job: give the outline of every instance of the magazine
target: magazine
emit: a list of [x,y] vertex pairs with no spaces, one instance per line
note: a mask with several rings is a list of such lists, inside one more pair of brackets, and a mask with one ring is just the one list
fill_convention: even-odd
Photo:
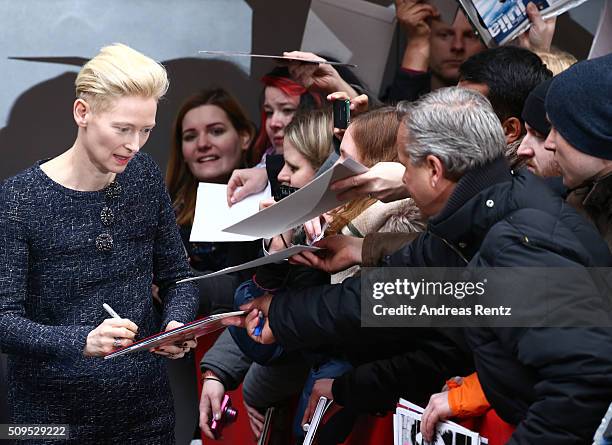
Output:
[[125,354],[142,351],[147,351],[152,348],[179,343],[189,340],[195,339],[199,337],[216,331],[225,328],[222,322],[224,318],[246,315],[245,311],[235,311],[226,313],[212,315],[192,322],[168,331],[164,331],[137,341],[130,345],[116,350],[104,357],[104,359],[111,359]]
[[526,12],[526,5],[531,1],[538,7],[544,19],[548,19],[559,15],[585,2],[586,0],[458,0],[466,15],[481,37],[485,44],[489,47],[493,47],[506,44],[527,30],[531,25]]
[[488,444],[487,440],[479,436],[479,434],[450,421],[439,422],[436,428],[436,433],[433,442],[426,442],[423,438],[420,431],[421,425],[421,419],[424,409],[419,406],[400,398],[393,418],[394,434],[394,445],[424,445],[428,443],[432,445],[483,445]]
[[303,445],[310,445],[314,443],[315,436],[318,428],[322,419],[329,408],[334,401],[323,396],[321,396],[316,406],[315,410],[313,414],[311,420],[307,430]]

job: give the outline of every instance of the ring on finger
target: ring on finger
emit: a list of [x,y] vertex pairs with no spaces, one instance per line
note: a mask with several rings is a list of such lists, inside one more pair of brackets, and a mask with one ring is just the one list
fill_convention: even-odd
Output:
[[115,337],[112,345],[114,348],[118,348],[121,347],[122,343],[121,342],[121,338],[119,338]]

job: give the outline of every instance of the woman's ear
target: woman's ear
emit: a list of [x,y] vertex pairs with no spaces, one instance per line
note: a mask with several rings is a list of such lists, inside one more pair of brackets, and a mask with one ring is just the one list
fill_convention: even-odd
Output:
[[241,143],[241,149],[245,151],[249,148],[253,139],[253,135],[251,135],[249,131],[244,131],[240,133],[239,134],[239,135]]
[[78,127],[82,127],[83,128],[87,127],[88,122],[91,114],[91,107],[86,101],[81,98],[77,98],[73,105],[73,116],[76,123]]
[[506,143],[510,144],[518,140],[523,134],[523,126],[521,122],[518,118],[514,117],[510,117],[503,122],[502,125],[506,139]]

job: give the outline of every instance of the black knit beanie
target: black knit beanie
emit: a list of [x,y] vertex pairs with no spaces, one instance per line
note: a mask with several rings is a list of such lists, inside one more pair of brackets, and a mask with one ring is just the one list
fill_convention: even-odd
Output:
[[546,111],[551,124],[563,137],[570,144],[579,151],[597,158],[612,160],[612,54],[602,57],[577,63],[554,78],[547,93],[545,103]]
[[540,134],[544,136],[548,136],[551,127],[549,122],[546,117],[545,101],[547,92],[553,79],[548,79],[540,84],[530,92],[526,100],[522,112],[522,119]]

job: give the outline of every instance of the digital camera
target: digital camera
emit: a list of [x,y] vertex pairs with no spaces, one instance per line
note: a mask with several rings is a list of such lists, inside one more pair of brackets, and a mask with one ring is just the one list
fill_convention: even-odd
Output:
[[238,413],[236,409],[232,407],[230,397],[226,394],[223,398],[220,409],[220,419],[216,421],[213,417],[209,422],[210,428],[216,440],[218,440],[222,435],[223,428],[228,425],[236,421]]

